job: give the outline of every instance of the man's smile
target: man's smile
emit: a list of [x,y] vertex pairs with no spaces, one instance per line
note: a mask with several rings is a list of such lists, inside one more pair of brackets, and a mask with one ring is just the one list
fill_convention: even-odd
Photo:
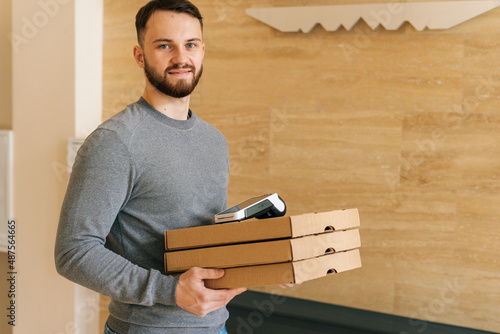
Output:
[[167,69],[167,74],[172,76],[181,78],[189,76],[190,74],[194,72],[194,70],[191,66],[182,68]]

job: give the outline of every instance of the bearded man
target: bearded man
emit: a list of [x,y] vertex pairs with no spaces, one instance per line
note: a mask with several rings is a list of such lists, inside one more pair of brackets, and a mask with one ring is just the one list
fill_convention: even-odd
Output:
[[224,136],[211,125],[205,122],[189,109],[190,96],[202,75],[205,46],[203,42],[203,21],[198,9],[187,0],[153,0],[140,9],[136,17],[138,45],[134,49],[134,58],[145,74],[145,89],[141,98],[99,126],[86,140],[77,155],[61,212],[55,250],[57,271],[69,279],[90,289],[111,297],[110,312],[104,333],[135,334],[187,334],[226,333],[225,326],[228,315],[225,305],[233,298],[247,289],[210,290],[205,287],[203,279],[215,279],[224,276],[224,270],[193,268],[178,276],[164,275],[164,231],[214,223],[214,215],[227,207],[227,191],[229,168],[228,146]]

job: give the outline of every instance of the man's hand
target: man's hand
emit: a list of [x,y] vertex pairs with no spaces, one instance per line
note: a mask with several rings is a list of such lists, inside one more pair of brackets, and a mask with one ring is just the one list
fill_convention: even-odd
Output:
[[219,309],[226,305],[231,299],[245,291],[246,288],[231,289],[215,290],[206,288],[204,284],[204,279],[214,279],[221,278],[224,274],[224,270],[220,269],[206,269],[195,267],[180,275],[177,286],[176,295],[176,304],[184,310],[198,316],[202,317],[211,312]]

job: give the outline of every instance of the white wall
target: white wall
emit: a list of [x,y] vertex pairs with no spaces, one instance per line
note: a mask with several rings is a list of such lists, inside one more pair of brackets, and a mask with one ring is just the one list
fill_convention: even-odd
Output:
[[[12,64],[12,57],[10,52],[0,52],[0,129],[9,130],[12,128],[12,72],[11,68]],[[11,30],[11,15],[12,11],[11,4],[11,0],[0,0],[0,5],[2,9],[0,12],[0,37],[0,50],[10,50],[9,40],[5,38]],[[0,305],[1,310],[6,310],[10,302],[7,291],[9,290],[10,285],[4,278],[0,282]],[[0,252],[0,271],[5,274],[8,271],[7,254]],[[5,319],[0,322],[0,333],[4,334],[8,334],[12,333],[12,328]],[[1,224],[7,224],[3,220]],[[4,217],[1,213],[0,217]]]
[[[91,330],[76,331],[75,327],[81,323],[81,318],[90,319],[85,323],[98,320],[98,311],[94,305],[97,301],[90,301],[82,291],[56,273],[53,257],[54,244],[60,210],[66,186],[66,150],[68,138],[83,134],[82,126],[90,132],[96,123],[85,118],[77,122],[76,110],[86,110],[92,120],[100,120],[101,110],[90,110],[77,104],[75,75],[77,66],[75,54],[77,36],[80,29],[75,30],[75,6],[74,0],[24,0],[12,2],[13,44],[13,118],[14,142],[14,213],[17,223],[17,235],[18,252],[16,260],[16,290],[16,324],[14,334],[38,333],[42,334],[83,333],[97,333]],[[102,7],[101,1],[76,0],[79,6],[83,3]],[[78,52],[91,53],[96,51],[80,47]],[[99,20],[91,19],[87,23],[100,25]],[[83,12],[97,15],[103,11]],[[86,83],[100,86],[100,82]],[[85,55],[77,58],[85,60]]]

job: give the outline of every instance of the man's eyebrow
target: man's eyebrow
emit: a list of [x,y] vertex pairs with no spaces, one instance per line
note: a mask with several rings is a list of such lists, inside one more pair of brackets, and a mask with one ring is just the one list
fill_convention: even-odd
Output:
[[167,42],[170,43],[173,41],[171,39],[161,38],[154,40],[153,43]]
[[[165,38],[159,38],[155,40],[154,39],[153,43],[163,43],[167,42],[168,43],[172,43],[173,41],[173,40]],[[188,39],[187,42],[199,41],[200,42],[202,41],[201,38],[196,37],[194,38]]]

